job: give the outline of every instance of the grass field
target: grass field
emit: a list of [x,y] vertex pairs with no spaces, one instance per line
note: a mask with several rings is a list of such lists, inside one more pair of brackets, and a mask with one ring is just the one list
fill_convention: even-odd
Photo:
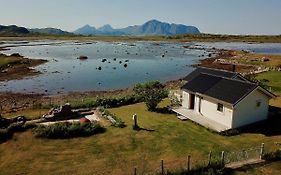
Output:
[[237,170],[233,175],[279,175],[281,170],[281,161],[277,161],[279,162],[274,162],[257,167],[249,167],[251,168]]
[[256,78],[259,80],[267,80],[266,85],[267,85],[271,88],[272,92],[276,94],[277,96],[277,98],[271,100],[270,103],[271,105],[276,107],[281,108],[281,72],[275,71],[269,71],[264,73],[258,74]]
[[49,111],[49,109],[26,109],[24,110],[23,110],[11,113],[5,114],[3,114],[3,117],[8,118],[10,118],[22,115],[26,117],[28,119],[37,119],[41,117]]
[[[38,139],[33,137],[31,131],[15,134],[12,139],[4,143],[0,144],[0,174],[132,174],[133,168],[137,167],[139,172],[149,173],[159,170],[160,160],[164,159],[166,167],[170,169],[177,168],[186,164],[186,156],[191,155],[194,164],[196,160],[207,159],[209,151],[212,150],[214,155],[219,155],[220,151],[240,150],[246,148],[257,146],[264,142],[267,150],[275,149],[274,141],[281,141],[281,135],[274,135],[267,136],[257,133],[245,133],[240,135],[229,137],[222,136],[211,132],[204,128],[189,121],[184,122],[177,119],[174,114],[165,114],[150,112],[147,111],[143,103],[142,103],[111,109],[109,110],[126,122],[127,127],[122,129],[112,127],[108,127],[105,133],[85,138],[78,138],[66,140],[56,140]],[[139,125],[145,130],[137,131],[132,130],[132,115],[137,112]],[[161,105],[166,105],[166,102]]]

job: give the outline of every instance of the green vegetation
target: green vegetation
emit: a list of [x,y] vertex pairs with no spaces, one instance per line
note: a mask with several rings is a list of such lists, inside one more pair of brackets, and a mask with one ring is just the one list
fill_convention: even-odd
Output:
[[281,92],[281,72],[279,71],[268,71],[270,72],[265,72],[257,75],[256,78],[261,81],[274,91],[274,92],[279,93]]
[[201,33],[203,34],[188,34],[184,35],[166,36],[91,36],[69,35],[53,35],[33,34],[29,34],[22,37],[0,37],[0,40],[36,40],[41,39],[64,40],[76,40],[87,41],[91,40],[100,41],[141,41],[171,41],[188,42],[192,41],[213,42],[220,42],[218,41],[227,42],[253,42],[262,43],[266,42],[271,43],[280,43],[281,41],[281,35],[225,35],[207,34]]
[[27,120],[28,119],[36,119],[41,118],[43,114],[45,114],[50,110],[48,109],[42,109],[44,108],[40,109],[39,108],[37,109],[27,109],[15,112],[3,114],[2,116],[6,118],[11,118],[17,116],[25,116]]
[[17,123],[13,123],[11,124],[6,128],[0,128],[0,143],[5,141],[9,139],[13,136],[14,133],[18,132],[22,132],[27,130],[28,129],[35,127],[35,125],[31,124]]
[[155,111],[158,104],[159,103],[165,98],[168,96],[168,92],[162,84],[158,81],[149,81],[149,82],[142,84],[136,84],[134,88],[134,93],[135,91],[136,96],[140,97],[145,103],[149,111]]
[[113,113],[112,113],[108,110],[102,107],[101,109],[100,107],[100,111],[101,111],[103,116],[108,117],[106,116],[110,116],[117,122],[113,123],[112,124],[112,125],[119,128],[123,128],[127,126],[126,125],[124,121],[122,121],[122,119],[118,117]]
[[279,175],[280,173],[281,165],[281,161],[277,161],[279,162],[272,162],[256,166],[254,165],[250,166],[250,165],[239,169],[235,171],[233,171],[229,174],[238,175]]
[[[106,132],[90,137],[67,139],[39,139],[32,137],[32,132],[28,131],[14,134],[13,138],[0,145],[0,174],[15,174],[19,172],[23,172],[27,174],[58,174],[110,174],[132,174],[133,168],[138,167],[138,173],[146,173],[159,171],[161,158],[165,161],[165,169],[172,169],[181,167],[186,165],[186,159],[187,155],[191,155],[192,166],[208,158],[209,151],[212,150],[214,155],[220,155],[220,151],[232,151],[259,146],[263,141],[267,152],[275,149],[274,142],[280,141],[281,136],[276,133],[272,133],[267,136],[260,133],[242,133],[239,135],[228,137],[209,132],[208,130],[189,121],[181,121],[177,119],[175,114],[166,114],[147,111],[146,107],[144,103],[140,103],[131,105],[109,109],[110,112],[115,114],[125,122],[129,126],[133,125],[132,115],[136,113],[138,116],[138,124],[145,129],[138,131],[134,131],[131,127],[126,127],[122,129],[114,127],[108,127]],[[159,105],[162,108],[170,104],[166,100]]]
[[78,137],[83,137],[93,135],[99,133],[104,132],[104,128],[102,128],[99,124],[85,123],[76,122],[72,123],[66,122],[59,122],[61,123],[57,123],[50,125],[46,126],[44,125],[40,125],[33,129],[33,133],[35,137],[49,138],[54,139],[60,139]]
[[95,107],[102,106],[106,108],[113,107],[117,107],[136,103],[141,102],[141,98],[137,97],[139,96],[132,95],[128,95],[126,96],[114,96],[99,98],[101,97],[94,98],[90,98],[81,100],[77,100],[71,101],[69,102],[72,108],[78,108]]
[[10,65],[15,64],[19,64],[21,61],[21,57],[11,56],[7,56],[3,54],[0,53],[0,69],[2,68],[6,68],[10,63]]

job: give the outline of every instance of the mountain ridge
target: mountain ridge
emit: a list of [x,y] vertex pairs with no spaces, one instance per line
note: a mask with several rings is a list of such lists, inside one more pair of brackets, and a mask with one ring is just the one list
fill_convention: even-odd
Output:
[[199,34],[200,32],[198,28],[194,26],[189,26],[181,24],[169,23],[159,21],[154,19],[154,20],[147,21],[147,22],[141,25],[136,25],[125,27],[126,28],[116,29],[112,28],[109,24],[107,24],[99,28],[94,27],[89,25],[86,25],[74,31],[73,33],[83,35],[130,35],[143,36],[147,36],[152,35],[150,36],[167,35],[189,34]]

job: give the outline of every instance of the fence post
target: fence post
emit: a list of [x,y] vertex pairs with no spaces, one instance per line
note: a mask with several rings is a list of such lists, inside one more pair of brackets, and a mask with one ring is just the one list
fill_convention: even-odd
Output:
[[192,156],[188,155],[187,160],[187,171],[190,171],[190,161],[191,157]]
[[209,153],[208,166],[210,166],[211,162],[212,152],[211,150]]
[[135,166],[134,171],[134,175],[137,175],[137,168]]
[[161,175],[164,175],[164,162],[165,161],[161,160]]
[[221,162],[223,166],[225,162],[224,163],[225,153],[223,150],[221,153]]
[[264,143],[261,144],[260,153],[260,158],[261,160],[264,153]]

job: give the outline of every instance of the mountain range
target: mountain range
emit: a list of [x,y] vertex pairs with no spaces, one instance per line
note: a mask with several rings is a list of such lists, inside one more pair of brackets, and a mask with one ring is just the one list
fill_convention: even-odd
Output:
[[151,20],[141,25],[139,25],[129,26],[125,28],[117,29],[112,28],[109,24],[103,26],[99,28],[96,28],[89,25],[86,25],[74,31],[73,33],[83,35],[115,35],[113,36],[121,35],[142,36],[149,36],[164,35],[168,35],[189,34],[196,34],[200,33],[199,29],[196,27],[192,26],[188,26],[180,24],[171,24],[155,20]]
[[19,27],[15,25],[6,26],[0,25],[0,36],[20,36],[36,34],[51,35],[75,35],[73,34],[80,35],[94,35],[123,36],[153,36],[160,35],[165,36],[169,35],[190,34],[197,34],[201,32],[196,27],[192,26],[188,26],[180,24],[171,24],[155,20],[151,20],[141,25],[137,25],[125,27],[126,28],[116,29],[112,28],[109,24],[107,24],[99,28],[96,28],[89,25],[86,25],[78,29],[73,32],[64,31],[60,29],[54,28],[40,28],[28,29],[24,27]]
[[73,33],[61,30],[62,29],[53,28],[47,27],[49,28],[39,28],[29,29],[28,28],[29,32],[34,33],[44,34],[55,35],[73,35]]

